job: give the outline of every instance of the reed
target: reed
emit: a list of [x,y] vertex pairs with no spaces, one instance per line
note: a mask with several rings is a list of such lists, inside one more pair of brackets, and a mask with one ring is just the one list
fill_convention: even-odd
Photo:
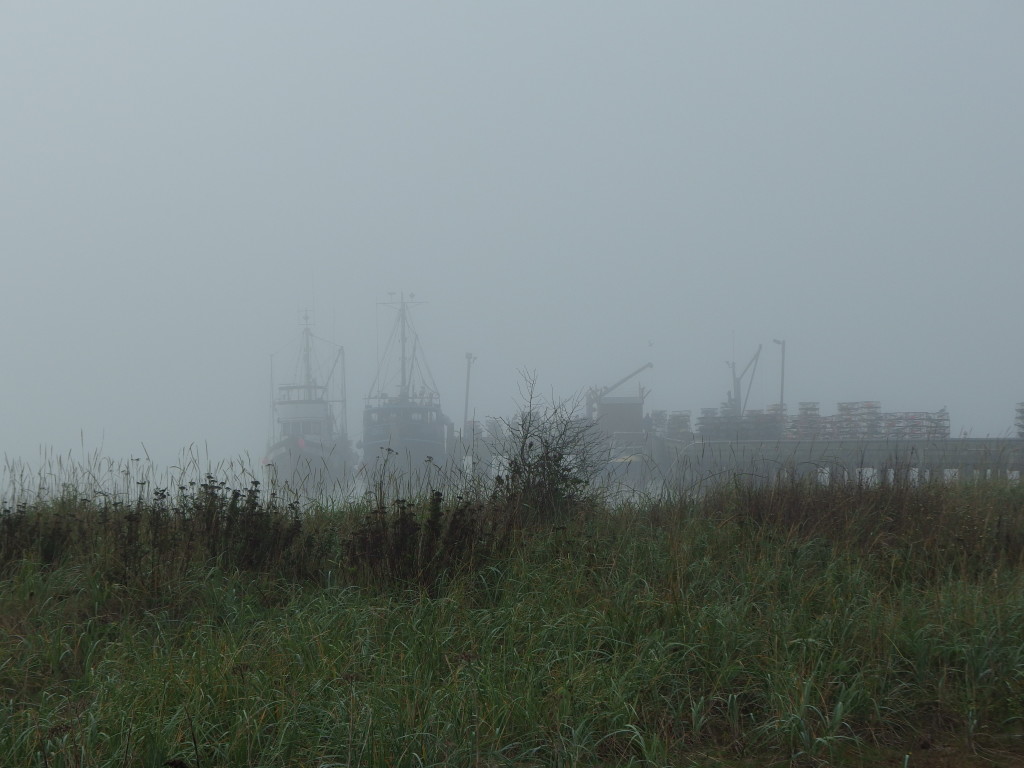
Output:
[[458,766],[853,765],[1021,765],[1024,715],[1024,491],[1005,484],[845,487],[725,485],[699,498],[652,499],[612,505],[593,501],[551,514],[520,515],[497,489],[442,487],[417,497],[300,502],[211,473],[173,486],[128,487],[128,496],[68,484],[5,501],[0,524],[0,752],[12,766]]

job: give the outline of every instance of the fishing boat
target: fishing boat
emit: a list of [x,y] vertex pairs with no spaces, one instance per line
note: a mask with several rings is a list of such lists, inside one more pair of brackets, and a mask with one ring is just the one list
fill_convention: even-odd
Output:
[[441,465],[446,461],[447,449],[453,438],[453,422],[443,412],[437,387],[423,354],[418,335],[412,323],[411,310],[414,297],[411,293],[408,301],[403,294],[398,301],[383,304],[396,310],[396,319],[379,361],[377,374],[366,400],[363,419],[363,462],[369,471],[374,472],[384,466],[399,473],[419,474],[430,464]]
[[348,435],[346,409],[344,348],[314,335],[306,312],[291,381],[278,386],[273,400],[271,442],[263,462],[274,482],[308,492],[336,492],[349,486],[355,470],[356,458]]

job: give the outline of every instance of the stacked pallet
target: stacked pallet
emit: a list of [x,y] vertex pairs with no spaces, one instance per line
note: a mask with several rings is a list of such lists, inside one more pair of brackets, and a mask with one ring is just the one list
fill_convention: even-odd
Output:
[[[697,420],[697,429],[704,438],[712,440],[735,438],[735,425],[732,419],[722,415],[717,408],[702,408],[701,413]],[[727,414],[730,409],[722,408]]]
[[791,439],[810,440],[825,438],[830,428],[827,420],[821,415],[819,402],[798,402],[798,414],[788,420],[786,431],[786,437]]
[[784,422],[784,415],[777,405],[765,411],[752,409],[745,412],[741,424],[740,433],[743,439],[766,441],[775,441],[783,438]]
[[691,422],[691,413],[688,409],[683,411],[673,411],[668,414],[666,429],[666,436],[671,439],[680,440],[688,436],[692,433]]
[[680,441],[690,439],[692,434],[691,423],[691,412],[687,410],[683,411],[675,411],[657,410],[651,412],[652,431],[657,435],[672,440]]
[[877,401],[858,401],[837,403],[837,413],[833,418],[834,435],[837,439],[850,440],[879,439],[882,435],[882,419],[881,404]]
[[937,412],[894,412],[884,414],[883,423],[883,431],[885,439],[902,440],[936,440],[950,438],[950,428],[948,411],[944,408]]

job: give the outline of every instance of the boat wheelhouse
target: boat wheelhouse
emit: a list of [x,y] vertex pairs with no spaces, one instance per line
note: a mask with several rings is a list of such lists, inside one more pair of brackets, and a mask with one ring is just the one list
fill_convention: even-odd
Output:
[[[307,312],[291,382],[277,386],[273,404],[272,441],[263,462],[274,482],[307,492],[334,493],[349,487],[355,470],[356,458],[348,435],[346,411],[344,348],[313,335]],[[330,362],[329,367],[321,364],[325,356]]]

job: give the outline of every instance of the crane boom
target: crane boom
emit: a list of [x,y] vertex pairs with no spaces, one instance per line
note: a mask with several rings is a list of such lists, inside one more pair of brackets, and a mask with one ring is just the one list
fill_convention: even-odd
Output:
[[653,367],[653,362],[648,362],[614,383],[604,387],[590,389],[587,395],[587,413],[589,417],[593,418],[597,404],[601,398],[607,395],[619,387],[644,371]]
[[641,373],[646,370],[653,367],[653,363],[649,362],[645,364],[613,384],[601,389],[599,396],[605,396],[620,386]]

